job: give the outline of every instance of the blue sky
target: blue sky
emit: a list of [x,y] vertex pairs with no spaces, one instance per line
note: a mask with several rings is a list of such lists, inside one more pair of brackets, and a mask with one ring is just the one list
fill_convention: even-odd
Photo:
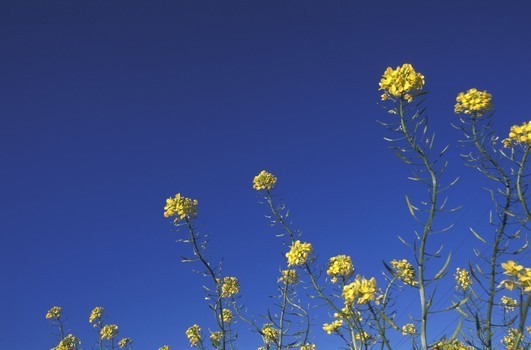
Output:
[[[1,211],[0,278],[0,348],[27,350],[50,348],[55,343],[44,312],[53,305],[61,305],[68,316],[68,326],[89,349],[94,337],[87,322],[91,308],[103,305],[124,336],[134,337],[136,349],[155,349],[166,343],[183,350],[187,345],[183,331],[193,323],[208,324],[210,313],[203,299],[200,278],[178,260],[190,248],[174,242],[178,238],[162,215],[164,199],[178,192],[199,199],[200,222],[211,236],[210,250],[214,258],[225,256],[225,271],[241,279],[243,300],[253,313],[265,313],[282,258],[280,241],[275,238],[251,185],[253,176],[265,168],[279,177],[278,191],[291,209],[295,225],[303,230],[304,239],[312,242],[322,261],[338,253],[350,254],[360,274],[380,276],[383,261],[412,255],[396,238],[396,234],[409,235],[414,227],[404,203],[404,193],[420,196],[424,193],[406,179],[410,171],[386,148],[385,131],[375,120],[389,118],[379,106],[378,80],[386,67],[409,62],[425,75],[431,128],[436,130],[440,149],[450,143],[448,180],[458,175],[463,179],[450,193],[450,203],[466,207],[448,219],[457,224],[445,240],[446,249],[457,252],[452,268],[472,257],[471,248],[478,243],[468,236],[468,227],[486,225],[489,195],[480,189],[484,181],[461,163],[455,143],[459,136],[451,126],[455,94],[473,86],[493,93],[496,108],[495,123],[503,137],[511,125],[529,119],[529,92],[525,84],[531,80],[530,5],[524,2],[449,1],[445,2],[271,1],[4,1],[0,3],[0,111]],[[258,347],[260,339],[242,329],[242,349]],[[314,339],[324,349],[329,340],[317,326]],[[434,323],[434,336],[445,327]]]

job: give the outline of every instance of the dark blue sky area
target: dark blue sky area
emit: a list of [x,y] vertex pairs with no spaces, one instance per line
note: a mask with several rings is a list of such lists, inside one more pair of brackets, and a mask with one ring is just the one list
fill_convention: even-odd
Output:
[[[155,349],[169,343],[175,350],[188,348],[183,331],[193,323],[211,325],[210,313],[203,299],[200,278],[178,260],[190,250],[174,242],[178,238],[162,215],[165,198],[179,192],[199,200],[200,221],[211,236],[210,249],[214,258],[224,256],[226,273],[240,277],[244,302],[255,314],[265,314],[282,260],[279,241],[263,216],[265,212],[251,186],[253,176],[264,168],[279,176],[279,192],[290,207],[296,226],[303,229],[305,240],[312,242],[322,261],[341,253],[351,255],[360,274],[381,276],[381,259],[411,258],[411,252],[399,243],[395,235],[409,236],[415,227],[404,204],[405,192],[421,198],[425,193],[406,179],[410,171],[386,148],[385,131],[375,120],[390,118],[379,106],[378,80],[386,67],[409,62],[425,75],[432,130],[436,130],[438,147],[452,144],[448,156],[450,167],[447,181],[460,174],[463,180],[449,193],[451,205],[465,204],[465,209],[446,219],[457,224],[444,243],[457,254],[452,269],[472,257],[471,247],[478,244],[469,234],[468,227],[486,225],[489,205],[482,178],[462,165],[456,143],[459,135],[450,125],[456,93],[474,87],[492,92],[496,108],[495,123],[504,138],[511,125],[529,119],[529,82],[531,78],[531,5],[527,2],[446,1],[442,2],[278,1],[4,1],[0,2],[0,213],[0,311],[0,348],[14,350],[49,349],[55,344],[44,312],[53,305],[63,305],[70,330],[81,337],[87,350],[95,339],[87,320],[93,306],[105,306],[110,322],[119,323],[121,334],[135,339],[135,349]],[[335,343],[320,330],[320,318],[312,339],[323,349],[335,348]],[[258,335],[248,335],[242,324],[241,349],[253,349],[260,345]],[[402,314],[404,323],[416,309],[416,303]],[[432,338],[444,330],[443,323],[433,325]]]

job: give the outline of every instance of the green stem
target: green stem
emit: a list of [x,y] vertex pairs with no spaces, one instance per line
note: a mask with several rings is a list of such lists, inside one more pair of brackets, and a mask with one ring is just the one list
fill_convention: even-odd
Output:
[[524,197],[524,195],[522,187],[522,179],[526,161],[527,161],[527,157],[530,151],[531,151],[531,147],[530,146],[526,146],[522,159],[519,165],[519,169],[517,175],[516,188],[517,186],[518,197],[523,207],[525,213],[527,217],[526,221],[530,221],[531,219],[531,212],[528,206],[527,205],[526,200]]
[[424,273],[425,273],[425,253],[428,235],[431,230],[434,217],[436,212],[438,180],[435,172],[427,156],[424,152],[415,142],[414,138],[410,134],[406,124],[403,107],[403,100],[400,100],[399,113],[402,131],[412,149],[418,154],[424,164],[430,175],[431,183],[430,209],[427,220],[424,226],[419,249],[418,260],[419,272],[418,276],[419,288],[419,293],[421,308],[421,345],[423,350],[428,350],[427,335],[427,317],[429,309],[426,299],[426,289]]

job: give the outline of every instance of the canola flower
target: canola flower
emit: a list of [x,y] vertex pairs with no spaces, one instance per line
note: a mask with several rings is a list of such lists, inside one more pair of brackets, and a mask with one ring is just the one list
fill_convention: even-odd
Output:
[[[502,344],[506,347],[507,350],[513,350],[515,345],[515,342],[520,333],[517,329],[513,328],[509,328],[507,332],[507,335],[504,336],[502,340]],[[520,350],[521,350],[525,349],[521,346],[519,346],[515,349]]]
[[210,336],[210,340],[213,346],[216,348],[219,346],[221,338],[222,338],[223,334],[221,331],[215,331],[217,332],[212,332]]
[[107,339],[109,340],[112,339],[118,335],[118,326],[114,324],[110,324],[110,325],[104,325],[100,331],[100,336],[102,340]]
[[170,350],[170,346],[169,345],[165,345],[161,347],[157,350]]
[[371,300],[375,300],[376,288],[376,281],[374,277],[368,280],[363,277],[358,275],[355,280],[351,283],[343,287],[342,297],[347,305],[351,305],[355,303],[360,304],[365,304]]
[[421,74],[415,71],[412,65],[407,63],[393,69],[389,67],[386,69],[379,83],[379,90],[383,90],[384,92],[381,96],[382,101],[391,98],[396,98],[403,99],[409,102],[411,102],[416,95],[421,92],[424,85],[424,76]]
[[347,305],[340,310],[340,312],[335,312],[334,314],[334,318],[339,319],[352,319],[358,321],[356,322],[360,322],[364,319],[363,318],[360,312],[351,308],[351,307]]
[[448,340],[442,339],[444,340],[439,341],[432,346],[432,350],[473,350],[474,348],[475,347],[467,346],[462,342],[456,339],[447,341]]
[[339,278],[347,278],[351,276],[354,272],[354,268],[350,257],[346,255],[339,255],[334,257],[330,258],[327,270],[327,274],[332,277],[331,280],[335,284]]
[[416,334],[416,332],[415,325],[411,323],[407,324],[406,323],[403,327],[402,325],[401,331],[403,335],[412,335]]
[[472,280],[469,271],[465,269],[457,268],[454,276],[456,283],[456,289],[460,289],[464,291],[466,291],[472,284]]
[[68,334],[65,338],[60,341],[58,345],[54,348],[51,350],[77,350],[79,345],[81,344],[80,340],[72,334]]
[[341,319],[337,319],[339,320],[334,320],[333,322],[329,324],[327,323],[323,324],[323,330],[329,335],[338,331],[343,325],[343,320]]
[[463,92],[459,93],[456,99],[456,104],[453,111],[457,114],[463,113],[466,114],[472,114],[479,117],[485,113],[493,108],[492,103],[492,95],[484,91],[480,91],[474,88],[473,88]]
[[195,199],[191,199],[183,196],[179,193],[172,198],[166,199],[166,204],[164,208],[164,216],[168,218],[171,217],[175,217],[174,220],[175,223],[182,220],[187,218],[192,219],[196,217],[197,213],[197,209],[198,201]]
[[510,311],[514,311],[516,309],[514,308],[518,306],[518,301],[509,297],[505,296],[502,296],[500,300],[501,304],[506,312]]
[[[103,307],[95,307],[91,312],[90,316],[89,317],[89,323],[91,323],[91,324],[98,320],[102,320],[101,319],[103,315],[104,309]],[[96,326],[96,324],[93,325]]]
[[262,170],[259,174],[254,177],[253,182],[253,188],[256,190],[271,190],[275,185],[277,181],[277,178],[272,174],[264,170]]
[[406,259],[398,260],[395,259],[390,262],[391,265],[397,278],[405,283],[411,285],[415,285],[419,283],[415,280],[416,274],[415,270],[412,264],[409,263]]
[[224,277],[222,281],[218,280],[218,283],[221,283],[221,297],[223,298],[227,298],[231,297],[235,295],[239,292],[239,282],[236,277]]
[[278,280],[278,282],[282,282],[288,285],[292,285],[297,283],[298,281],[298,275],[296,270],[290,269],[286,269],[288,270],[282,270],[281,272],[281,276]]
[[314,344],[304,344],[306,345],[302,345],[299,350],[316,350],[316,345]]
[[128,348],[132,343],[133,342],[131,338],[122,338],[118,343],[119,348]]
[[285,255],[287,259],[288,266],[300,266],[306,263],[309,255],[313,249],[311,243],[302,243],[298,240],[294,242],[290,248],[290,251]]
[[185,334],[189,341],[191,346],[195,346],[201,342],[201,337],[200,333],[201,329],[198,324],[194,324],[186,330]]
[[222,313],[220,316],[221,319],[226,323],[230,323],[234,317],[234,316],[231,310],[229,309],[223,309]]
[[276,328],[274,328],[273,324],[269,323],[268,324],[264,324],[262,330],[262,334],[265,342],[268,343],[272,342],[276,342],[279,336],[280,331]]
[[522,125],[513,125],[510,130],[509,137],[502,141],[504,147],[512,147],[517,144],[521,143],[531,147],[531,121],[527,122],[523,122]]
[[359,341],[365,342],[371,340],[373,337],[366,332],[364,330],[363,332],[355,334],[355,339]]
[[45,317],[47,318],[45,319],[57,319],[57,320],[61,317],[62,309],[62,308],[58,306],[54,306],[48,310]]
[[501,264],[501,265],[504,270],[504,274],[510,277],[510,279],[501,281],[500,287],[504,287],[509,290],[512,290],[516,288],[521,288],[524,293],[531,292],[531,268],[525,268],[511,260],[506,262]]

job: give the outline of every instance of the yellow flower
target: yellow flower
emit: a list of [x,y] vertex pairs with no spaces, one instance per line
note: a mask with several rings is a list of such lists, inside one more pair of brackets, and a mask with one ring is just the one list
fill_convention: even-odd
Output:
[[278,282],[282,282],[286,284],[296,284],[298,281],[298,275],[296,270],[290,269],[286,269],[288,270],[282,270],[281,272],[282,276],[278,279]]
[[351,307],[347,305],[347,306],[343,307],[340,312],[338,312],[334,313],[334,318],[339,319],[343,319],[347,318],[361,322],[363,319],[360,312],[351,308]]
[[383,90],[384,94],[380,97],[384,100],[393,97],[398,98],[402,98],[410,102],[413,100],[414,96],[418,94],[422,89],[424,85],[424,76],[421,74],[415,71],[411,64],[404,64],[393,70],[390,66],[387,68],[382,77],[379,84],[379,90]]
[[114,324],[109,324],[111,325],[105,325],[100,331],[100,335],[102,340],[106,339],[110,339],[109,340],[117,336],[118,334],[118,326]]
[[434,350],[472,350],[476,348],[469,346],[467,346],[459,340],[455,339],[451,341],[448,341],[444,339],[434,344],[432,348]]
[[212,332],[210,336],[210,338],[212,345],[216,348],[219,346],[221,338],[222,338],[223,334],[221,331],[216,331],[218,332]]
[[405,259],[400,260],[393,260],[390,262],[395,272],[395,276],[400,280],[407,284],[411,285],[415,285],[419,283],[415,279],[415,275],[416,275],[414,267]]
[[316,350],[316,345],[314,344],[305,344],[300,347],[300,350]]
[[285,254],[288,262],[288,266],[300,266],[306,263],[307,259],[309,255],[312,251],[312,245],[309,243],[302,243],[298,240],[292,244],[289,252]]
[[479,117],[485,113],[493,108],[491,101],[492,95],[484,91],[480,91],[474,88],[467,90],[466,94],[465,92],[459,93],[456,99],[456,104],[454,110],[456,114],[462,113],[469,114],[473,114]]
[[70,334],[65,337],[65,338],[61,340],[57,346],[53,349],[51,350],[77,350],[79,345],[81,344],[80,340],[76,337],[71,334]]
[[229,309],[224,309],[222,312],[221,319],[222,319],[224,323],[230,323],[234,316],[231,310]]
[[[507,350],[513,350],[515,345],[515,341],[516,339],[520,334],[519,330],[514,328],[509,328],[507,332],[507,334],[502,340],[502,344],[504,344],[505,345]],[[521,350],[525,349],[521,346],[518,346],[517,350]]]
[[235,295],[239,292],[239,282],[236,277],[224,277],[222,282],[221,285],[221,297],[223,298],[227,298],[231,297]]
[[520,273],[524,266],[516,264],[514,261],[511,260],[504,263],[501,263],[502,268],[505,270],[504,273],[506,275],[517,277]]
[[170,346],[169,345],[165,345],[161,347],[157,350],[170,350]]
[[133,342],[131,338],[123,338],[118,342],[118,346],[121,348],[128,348],[132,343]]
[[416,332],[415,325],[411,323],[407,324],[406,323],[403,327],[402,325],[401,331],[403,335],[414,335]]
[[197,208],[198,201],[194,199],[187,198],[182,196],[178,193],[172,198],[166,199],[166,204],[164,208],[164,217],[175,217],[174,222],[177,222],[186,218],[192,219],[196,217],[197,213]]
[[346,255],[340,255],[330,258],[328,265],[327,274],[332,277],[331,281],[334,283],[337,282],[338,278],[342,277],[347,278],[351,276],[354,272],[354,268],[350,257]]
[[531,121],[527,122],[523,122],[521,126],[517,125],[513,125],[510,130],[509,137],[502,141],[505,147],[511,147],[519,143],[523,143],[529,146],[531,145]]
[[[97,320],[99,320],[101,319],[103,315],[104,309],[103,307],[95,307],[91,312],[90,316],[89,317],[89,323],[91,323],[91,324]],[[96,326],[95,324],[94,326]]]
[[372,339],[372,336],[367,333],[368,332],[363,331],[363,332],[355,334],[355,339],[360,341],[365,342]]
[[253,182],[253,188],[256,190],[271,190],[277,182],[277,178],[272,174],[264,170],[262,170],[258,175],[254,177]]
[[505,311],[514,311],[515,307],[519,306],[517,300],[511,298],[506,296],[502,296],[500,302],[501,300],[501,303],[504,307]]
[[194,325],[188,328],[185,333],[189,341],[191,346],[195,346],[199,343],[201,342],[201,337],[200,333],[201,329],[197,324],[194,324]]
[[342,297],[347,305],[352,305],[353,303],[364,304],[371,300],[375,300],[376,286],[376,281],[374,277],[367,281],[364,277],[357,275],[355,281],[343,287]]
[[472,284],[472,280],[468,270],[459,268],[457,268],[454,276],[456,281],[456,289],[461,289],[465,292]]
[[342,318],[337,320],[334,320],[333,322],[329,324],[327,323],[323,324],[323,330],[328,333],[326,334],[331,334],[338,331],[341,326],[342,328],[343,322]]
[[265,343],[274,342],[278,339],[279,334],[279,330],[273,327],[273,324],[264,324],[263,328],[262,329],[262,333]]
[[47,311],[46,315],[46,319],[58,319],[61,317],[62,309],[61,307],[55,306],[54,306]]

